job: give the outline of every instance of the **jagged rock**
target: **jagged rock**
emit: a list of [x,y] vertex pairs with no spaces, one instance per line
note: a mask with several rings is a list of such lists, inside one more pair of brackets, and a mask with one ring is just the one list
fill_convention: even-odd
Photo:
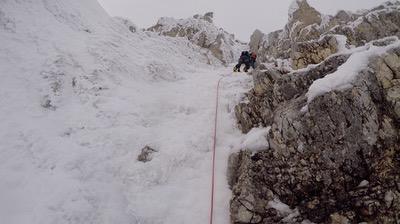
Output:
[[[282,223],[283,218],[265,208],[274,197],[293,208],[297,208],[300,215],[288,223],[298,223],[307,219],[316,223],[355,223],[362,222],[385,223],[395,223],[400,213],[400,145],[398,105],[400,101],[400,80],[395,77],[396,70],[388,68],[400,64],[399,47],[382,56],[372,58],[367,68],[362,70],[351,88],[329,92],[317,97],[309,103],[307,112],[300,109],[307,103],[304,95],[312,81],[304,81],[301,85],[301,80],[315,80],[336,69],[336,65],[330,70],[324,71],[317,67],[302,74],[291,74],[283,77],[273,71],[260,72],[255,77],[255,88],[249,95],[257,100],[250,98],[249,106],[239,105],[239,111],[247,110],[249,126],[259,125],[258,119],[262,120],[263,126],[272,125],[272,131],[269,136],[270,150],[256,153],[252,155],[245,151],[236,156],[241,158],[236,166],[238,179],[233,186],[233,196],[231,204],[232,223],[251,223],[239,221],[237,212],[242,200],[252,196],[245,206],[262,219],[259,223]],[[271,115],[267,121],[262,119],[263,112]],[[288,95],[280,94],[285,91],[294,92]],[[241,113],[237,113],[239,122],[241,122]],[[348,56],[342,56],[343,64]],[[368,185],[359,184],[368,180]],[[293,91],[287,85],[294,85]],[[253,118],[254,114],[261,117]],[[280,87],[285,90],[280,93]]]
[[318,28],[322,21],[320,13],[313,8],[304,0],[295,0],[292,5],[289,11],[289,21],[283,30],[279,30],[266,35],[259,31],[255,31],[252,36],[249,44],[252,51],[258,52],[260,62],[269,62],[274,59],[279,58],[290,58],[292,48],[294,43],[300,41],[304,42],[309,40],[318,39],[321,33]]
[[374,9],[364,15],[359,16],[356,20],[350,22],[344,26],[337,26],[330,30],[329,33],[340,34],[346,35],[349,41],[352,45],[360,46],[364,44],[373,40],[391,36],[400,36],[400,2],[396,2],[396,4],[394,5],[387,6],[383,9]]
[[196,15],[191,18],[177,20],[173,18],[168,18],[166,17],[160,18],[156,25],[149,28],[146,30],[158,33],[162,35],[173,37],[186,37],[190,41],[195,44],[210,51],[212,55],[225,64],[236,61],[241,51],[245,48],[244,44],[235,39],[234,35],[228,33],[221,28],[216,27],[213,23],[213,12],[209,12],[204,15]]
[[251,152],[249,151],[245,151],[239,154],[233,154],[234,158],[234,162],[230,160],[230,168],[233,173],[239,174],[229,181],[234,187],[231,191],[236,192],[235,197],[231,201],[231,219],[233,223],[259,223],[263,218],[259,215],[258,210],[263,209],[258,206],[267,202],[263,201],[260,203],[256,201],[256,197],[251,193],[256,191],[257,186],[250,183],[251,179],[247,170],[252,161],[250,160]]
[[304,68],[311,64],[318,64],[323,61],[331,55],[338,52],[339,48],[338,47],[338,42],[335,36],[325,36],[321,39],[316,41],[304,42],[297,43],[293,45],[291,57],[293,69],[299,69]]
[[213,23],[214,12],[213,14],[213,12],[209,12],[205,14],[203,19],[211,23]]
[[[306,1],[296,0],[290,12],[289,22],[284,29],[266,35],[257,30],[251,37],[250,46],[252,50],[257,50],[260,62],[265,62],[271,65],[252,72],[254,87],[246,96],[246,100],[235,107],[235,113],[239,127],[245,134],[255,127],[272,127],[268,139],[270,149],[252,154],[245,150],[231,156],[229,168],[229,183],[232,189],[231,212],[231,222],[237,224],[256,223],[301,223],[309,220],[315,223],[398,223],[400,218],[400,153],[400,46],[394,44],[400,35],[400,2],[392,1],[370,10],[358,13],[340,11],[334,16],[323,16],[310,7]],[[338,70],[350,58],[350,50],[337,52],[347,46],[348,50],[352,46],[365,46],[358,49],[373,47],[397,46],[383,54],[371,58],[364,69],[359,70],[358,74],[351,84],[339,90],[330,90],[310,100],[306,94],[314,82]],[[269,205],[278,198],[294,213],[286,216]],[[281,61],[290,61],[293,69],[307,68],[284,74],[279,67]]]
[[151,161],[153,158],[153,154],[158,151],[148,146],[146,146],[141,150],[141,154],[139,154],[137,160],[145,163]]
[[249,47],[251,52],[256,52],[260,48],[260,44],[262,44],[263,39],[265,35],[265,34],[260,31],[258,29],[254,31],[250,38]]
[[210,23],[213,23],[214,14],[213,12],[209,12],[203,15],[197,14],[192,17],[196,19],[201,19],[206,21]]
[[[293,69],[303,68],[311,64],[316,64],[328,56],[335,53],[335,44],[331,41],[332,46],[328,47],[325,43],[323,48],[319,46],[320,39],[327,35],[342,35],[346,37],[349,45],[361,46],[371,41],[385,37],[394,36],[400,37],[400,1],[389,2],[385,3],[381,6],[359,14],[345,11],[340,11],[334,16],[322,15],[309,5],[306,0],[294,0],[289,13],[289,19],[287,24],[283,30],[279,30],[268,34],[263,34],[261,39],[260,31],[256,31],[250,41],[250,48],[258,53],[258,61],[261,63],[268,62],[272,62],[277,59],[291,59]],[[307,46],[307,50],[304,55],[311,54],[306,60],[299,59],[299,51],[295,49],[300,45]]]
[[[307,0],[294,0],[289,10],[289,19],[288,23],[285,28],[286,37],[290,38],[293,41],[299,40],[299,37],[303,42],[307,39],[303,33],[303,35],[299,34],[306,28],[313,28],[310,26],[314,25],[320,25],[322,21],[321,14],[316,10],[308,4]],[[319,37],[321,33],[317,32],[314,37]]]
[[[263,62],[271,62],[277,58],[290,58],[290,51],[291,43],[289,39],[282,39],[283,34],[283,30],[279,30],[266,35],[264,34],[262,38],[256,38],[261,34],[256,31],[253,34],[249,44],[253,52],[257,52],[258,56],[258,61]],[[257,42],[260,40],[262,42]],[[258,46],[258,49],[255,48]]]
[[354,21],[357,17],[358,15],[348,11],[340,10],[329,22],[329,28],[339,25],[344,25],[351,21]]
[[259,71],[254,71],[253,76],[254,88],[247,95],[248,103],[241,103],[235,107],[235,113],[240,129],[245,133],[249,132],[253,127],[264,126],[266,127],[272,125],[273,112],[280,104],[288,100],[302,96],[306,93],[311,84],[317,79],[321,78],[336,71],[338,67],[348,60],[349,55],[338,55],[328,59],[319,65],[307,71],[298,72],[288,75],[284,75],[279,71],[274,69],[270,69]]

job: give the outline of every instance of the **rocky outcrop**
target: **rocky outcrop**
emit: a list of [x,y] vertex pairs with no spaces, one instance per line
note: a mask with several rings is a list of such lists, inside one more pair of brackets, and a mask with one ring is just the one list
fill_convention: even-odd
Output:
[[319,37],[320,33],[316,32],[312,35],[312,30],[314,25],[320,25],[322,21],[321,13],[320,13],[308,4],[307,0],[295,0],[290,7],[289,12],[289,19],[288,23],[285,27],[285,32],[284,34],[285,38],[289,38],[293,42],[300,41],[304,41],[312,39]]
[[265,34],[260,31],[258,29],[254,31],[250,38],[250,44],[249,42],[250,51],[253,52],[257,51],[261,46],[261,43],[262,45],[264,40]]
[[[389,36],[396,36],[400,37],[400,2],[396,1],[388,2],[380,6],[363,13],[353,13],[345,11],[339,11],[335,16],[323,15],[318,12],[308,4],[306,0],[295,0],[289,11],[289,19],[287,24],[284,29],[272,33],[268,35],[264,34],[261,43],[259,38],[252,38],[249,44],[259,55],[259,62],[270,62],[279,59],[287,59],[291,61],[293,69],[303,68],[310,64],[318,64],[321,60],[310,60],[298,65],[298,54],[304,53],[297,50],[303,49],[298,47],[298,44],[309,45],[307,52],[321,52],[320,48],[327,48],[319,44],[322,37],[328,34],[333,35],[342,35],[346,37],[348,44],[356,46],[361,46],[373,40]],[[260,31],[256,31],[254,35],[260,36]]]
[[291,59],[292,59],[292,65],[293,69],[299,69],[304,68],[311,64],[318,64],[323,61],[331,55],[339,51],[339,45],[338,41],[335,36],[325,36],[321,39],[316,41],[302,42],[293,44]]
[[[301,40],[302,31],[296,32],[294,36],[288,39],[291,47],[287,49],[264,44],[276,41],[279,35],[284,35],[285,30],[268,35],[257,32],[252,38],[251,47],[257,47],[267,55],[261,58],[272,61],[284,60],[286,55],[291,58],[294,70],[286,75],[278,68],[270,65],[252,72],[254,87],[245,97],[244,101],[236,106],[235,113],[239,128],[245,133],[256,127],[271,127],[268,137],[269,150],[252,152],[244,148],[241,152],[230,155],[228,167],[228,182],[232,190],[231,208],[231,222],[236,224],[259,223],[333,223],[337,224],[354,223],[400,223],[400,44],[395,26],[387,21],[396,21],[399,11],[397,2],[392,2],[362,14],[355,14],[342,11],[334,17],[329,17],[328,22],[322,20],[320,26],[328,27],[329,32],[321,33],[317,38],[306,41]],[[350,23],[362,18],[368,18],[371,12],[375,12],[377,16],[369,26],[383,29],[381,33],[365,35],[356,28],[351,35],[342,32],[340,36],[331,30],[344,30]],[[344,38],[348,38],[347,45],[351,44],[359,47],[352,49],[345,47]],[[310,94],[316,86],[321,89],[318,95]],[[380,21],[388,22],[385,29]],[[345,79],[349,81],[341,83]]]
[[[318,97],[309,103],[307,111],[302,110],[307,101],[304,92],[306,88],[317,76],[311,76],[309,82],[305,81],[309,74],[293,74],[291,78],[277,78],[275,72],[267,71],[255,75],[255,81],[262,75],[264,84],[258,83],[251,93],[250,102],[237,106],[236,115],[244,132],[259,124],[272,127],[269,137],[270,150],[252,154],[245,151],[233,156],[238,158],[230,166],[236,173],[230,181],[233,187],[233,196],[231,204],[232,223],[284,223],[285,217],[280,216],[278,211],[272,211],[268,206],[268,202],[278,199],[300,213],[288,223],[299,223],[305,219],[317,223],[334,223],[338,219],[347,220],[351,223],[363,222],[386,223],[395,223],[400,213],[400,118],[399,114],[400,94],[400,79],[398,79],[400,47],[383,56],[373,58],[367,68],[361,71],[353,86],[347,90],[329,92]],[[287,95],[280,95],[279,89],[283,90]]]
[[254,127],[263,126],[270,126],[272,122],[274,110],[284,102],[305,95],[310,85],[316,80],[324,77],[336,71],[338,67],[348,60],[349,55],[339,55],[330,58],[309,71],[302,71],[290,74],[291,75],[284,75],[279,71],[273,68],[261,71],[255,71],[252,73],[253,77],[254,87],[246,96],[250,103],[241,103],[235,107],[235,112],[239,127],[245,134]]
[[398,1],[391,3],[389,2],[382,6],[374,9],[367,13],[358,17],[358,18],[344,26],[335,26],[330,30],[326,32],[330,33],[339,34],[345,35],[348,39],[348,42],[353,45],[358,46],[362,45],[373,40],[378,39],[389,36],[400,36],[400,2]]
[[185,37],[193,43],[203,48],[207,49],[218,59],[225,64],[236,61],[241,51],[247,46],[234,38],[234,34],[229,34],[221,28],[216,27],[213,23],[213,13],[209,12],[204,15],[196,15],[191,18],[177,20],[173,18],[168,18],[164,17],[159,20],[155,26],[149,28],[148,31],[156,32],[162,35],[173,37]]

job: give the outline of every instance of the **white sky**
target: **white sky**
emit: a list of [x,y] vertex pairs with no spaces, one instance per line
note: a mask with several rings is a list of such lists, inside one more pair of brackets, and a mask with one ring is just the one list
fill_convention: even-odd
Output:
[[[292,0],[215,0],[98,0],[108,13],[113,16],[120,16],[128,18],[137,25],[143,28],[147,28],[155,24],[159,17],[165,16],[179,18],[185,18],[193,16],[195,14],[203,14],[210,11],[214,12],[214,22],[227,31],[235,34],[237,38],[247,42],[253,31],[257,28],[266,33],[283,28],[287,20],[287,11]],[[307,0],[311,5],[321,12],[327,14],[333,14],[341,9],[354,11],[358,9],[367,9],[373,7],[386,0]]]

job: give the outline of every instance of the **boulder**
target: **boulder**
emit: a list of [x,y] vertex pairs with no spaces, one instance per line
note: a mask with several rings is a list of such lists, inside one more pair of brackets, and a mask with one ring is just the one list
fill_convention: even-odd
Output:
[[144,163],[151,161],[153,158],[153,154],[158,151],[148,146],[144,146],[146,147],[142,148],[141,152],[138,156],[137,160]]

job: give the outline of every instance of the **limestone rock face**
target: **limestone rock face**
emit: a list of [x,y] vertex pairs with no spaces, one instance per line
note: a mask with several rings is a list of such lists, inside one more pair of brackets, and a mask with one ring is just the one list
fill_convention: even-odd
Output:
[[293,45],[291,58],[292,60],[292,65],[293,69],[299,69],[304,68],[311,64],[318,64],[333,54],[338,52],[339,48],[338,47],[338,42],[335,36],[324,36],[322,39],[314,41],[296,43]]
[[305,95],[310,85],[316,80],[324,77],[336,71],[339,66],[346,62],[349,56],[350,55],[339,55],[330,58],[309,71],[302,71],[286,75],[275,69],[271,68],[260,71],[253,71],[253,76],[254,88],[246,95],[250,103],[241,103],[235,107],[235,112],[238,124],[242,131],[246,133],[254,127],[260,126],[270,126],[273,118],[273,111],[283,103],[286,101]]
[[[293,69],[304,68],[311,64],[319,64],[321,60],[299,60],[298,55],[304,53],[299,51],[303,49],[298,45],[308,45],[307,53],[313,51],[313,55],[325,55],[337,53],[334,47],[329,47],[330,53],[326,47],[322,47],[318,44],[325,35],[341,35],[347,38],[347,44],[357,46],[361,46],[371,41],[385,37],[394,36],[400,37],[400,2],[396,1],[388,2],[380,6],[362,13],[353,13],[341,10],[334,16],[321,14],[308,4],[306,0],[294,0],[289,12],[289,19],[287,24],[283,30],[279,30],[269,34],[263,34],[263,38],[259,38],[261,31],[256,31],[251,39],[249,44],[252,50],[258,52],[259,62],[272,62],[278,59],[285,59],[291,61]],[[307,43],[312,42],[312,44]]]
[[196,15],[191,18],[185,19],[178,19],[164,17],[160,19],[155,26],[148,28],[148,31],[159,33],[157,34],[173,37],[182,37],[186,38],[193,43],[201,47],[209,50],[211,54],[225,64],[231,63],[236,61],[242,50],[246,48],[245,44],[235,39],[234,35],[228,33],[221,28],[216,27],[213,23],[214,14],[210,12],[203,15]]
[[321,14],[316,10],[308,4],[307,0],[295,0],[290,7],[289,12],[289,19],[288,23],[285,28],[286,33],[286,37],[290,38],[293,42],[301,38],[305,40],[304,35],[300,35],[304,28],[314,25],[320,25],[322,21]]
[[389,2],[364,14],[359,16],[354,20],[348,23],[344,26],[337,26],[328,31],[329,33],[340,34],[345,35],[348,39],[349,43],[356,46],[364,45],[364,44],[373,40],[378,39],[385,37],[392,36],[400,36],[400,2],[398,1],[392,3]]
[[[400,2],[392,1],[370,10],[360,13],[340,11],[334,16],[324,16],[315,11],[304,1],[296,0],[291,9],[291,17],[285,29],[269,34],[256,31],[251,38],[250,47],[258,50],[259,60],[266,63],[252,72],[254,87],[235,108],[238,126],[244,134],[257,127],[271,127],[268,137],[269,150],[254,153],[244,148],[240,152],[231,155],[228,166],[228,182],[232,190],[232,198],[230,203],[231,223],[237,224],[258,223],[324,223],[328,224],[363,223],[398,223],[400,211],[400,50],[399,31]],[[291,61],[291,72],[283,71],[279,64],[283,61]],[[319,84],[320,95],[310,98],[312,87]],[[335,84],[348,79],[348,81],[333,88],[327,80]]]
[[[371,59],[368,67],[361,71],[352,88],[340,91],[332,91],[318,97],[308,104],[307,112],[302,110],[306,102],[305,93],[312,80],[321,78],[320,74],[333,72],[340,63],[332,65],[329,71],[317,71],[325,67],[321,65],[307,74],[293,74],[281,77],[276,71],[260,71],[254,75],[255,87],[249,95],[249,102],[238,105],[236,109],[239,125],[244,132],[259,124],[272,127],[269,137],[270,150],[253,154],[243,151],[236,155],[236,163],[230,165],[230,169],[236,170],[235,178],[231,182],[233,186],[233,196],[231,204],[232,223],[254,223],[246,220],[250,217],[258,223],[282,223],[285,217],[267,207],[268,203],[277,198],[294,209],[298,209],[298,214],[288,223],[299,223],[304,220],[309,220],[315,223],[342,223],[337,220],[347,220],[351,223],[370,221],[378,223],[394,223],[400,211],[400,146],[399,127],[400,80],[396,78],[396,69],[390,69],[390,65],[399,64],[400,47],[382,56]],[[345,62],[348,56],[342,56],[331,60]],[[362,184],[366,180],[369,185]]]
[[260,45],[262,44],[265,34],[260,31],[258,29],[254,31],[250,38],[250,44],[249,42],[250,51],[252,52],[256,51],[261,47]]

